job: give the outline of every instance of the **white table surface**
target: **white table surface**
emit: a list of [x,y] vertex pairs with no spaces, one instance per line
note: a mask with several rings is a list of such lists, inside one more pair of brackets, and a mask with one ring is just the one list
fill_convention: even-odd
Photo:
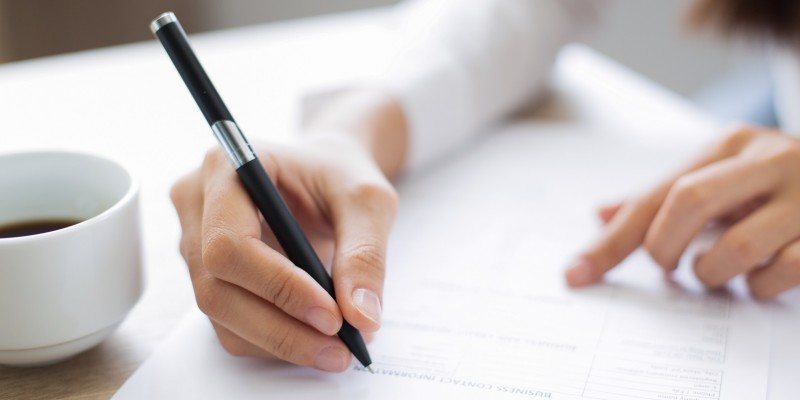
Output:
[[[0,66],[0,154],[31,149],[70,149],[104,154],[132,166],[144,180],[142,198],[147,284],[145,295],[118,331],[102,345],[63,364],[37,369],[0,368],[0,398],[109,398],[161,341],[194,301],[191,286],[177,248],[180,229],[168,197],[169,186],[181,175],[200,164],[206,150],[215,144],[207,125],[160,46],[154,41],[9,64]],[[375,10],[190,36],[196,52],[246,134],[252,139],[286,141],[297,128],[300,99],[303,93],[352,81],[387,66],[401,39],[391,32],[392,19],[386,10]],[[719,130],[716,124],[680,98],[586,48],[573,45],[562,54],[553,77],[553,96],[534,114],[538,121],[584,124],[658,145],[686,147],[688,152]],[[774,353],[771,377],[773,387],[800,389],[791,379],[800,359],[800,346],[792,342],[800,331],[798,319],[776,318]],[[796,316],[800,297],[796,291],[783,297],[777,311]]]

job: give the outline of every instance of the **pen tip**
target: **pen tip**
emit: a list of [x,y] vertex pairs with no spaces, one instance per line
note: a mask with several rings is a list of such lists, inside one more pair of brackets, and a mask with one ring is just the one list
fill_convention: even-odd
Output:
[[368,365],[367,367],[366,365],[366,368],[370,373],[375,374],[375,372],[371,366],[372,365]]

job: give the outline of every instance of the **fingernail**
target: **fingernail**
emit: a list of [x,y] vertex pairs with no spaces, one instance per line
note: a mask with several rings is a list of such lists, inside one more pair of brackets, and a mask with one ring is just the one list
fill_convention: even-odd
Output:
[[574,287],[583,286],[594,282],[595,279],[594,268],[590,263],[583,259],[579,259],[570,266],[566,272],[566,279],[569,285]]
[[344,370],[347,368],[349,359],[347,354],[341,347],[329,347],[322,350],[317,356],[315,362],[316,367],[319,369],[331,372],[339,372]]
[[306,312],[306,322],[324,334],[331,335],[335,334],[339,329],[339,324],[335,317],[328,311],[320,307],[313,307]]
[[380,325],[381,317],[381,313],[382,313],[380,300],[375,293],[366,289],[360,288],[355,290],[352,295],[352,299],[357,309],[365,316]]

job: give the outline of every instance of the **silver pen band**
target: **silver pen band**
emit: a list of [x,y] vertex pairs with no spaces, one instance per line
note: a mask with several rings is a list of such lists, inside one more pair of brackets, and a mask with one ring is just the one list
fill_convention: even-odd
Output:
[[214,123],[211,128],[215,136],[236,169],[248,162],[257,158],[251,146],[235,122],[227,120],[221,120]]

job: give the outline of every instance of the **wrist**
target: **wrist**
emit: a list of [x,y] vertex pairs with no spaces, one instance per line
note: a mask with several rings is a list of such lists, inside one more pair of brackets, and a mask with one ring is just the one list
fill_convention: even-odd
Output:
[[361,146],[374,160],[381,170],[390,179],[401,171],[406,159],[408,136],[408,130],[405,114],[399,102],[391,96],[381,91],[364,89],[354,89],[341,94],[330,100],[304,124],[304,134],[310,137],[323,137],[342,136],[348,138]]

